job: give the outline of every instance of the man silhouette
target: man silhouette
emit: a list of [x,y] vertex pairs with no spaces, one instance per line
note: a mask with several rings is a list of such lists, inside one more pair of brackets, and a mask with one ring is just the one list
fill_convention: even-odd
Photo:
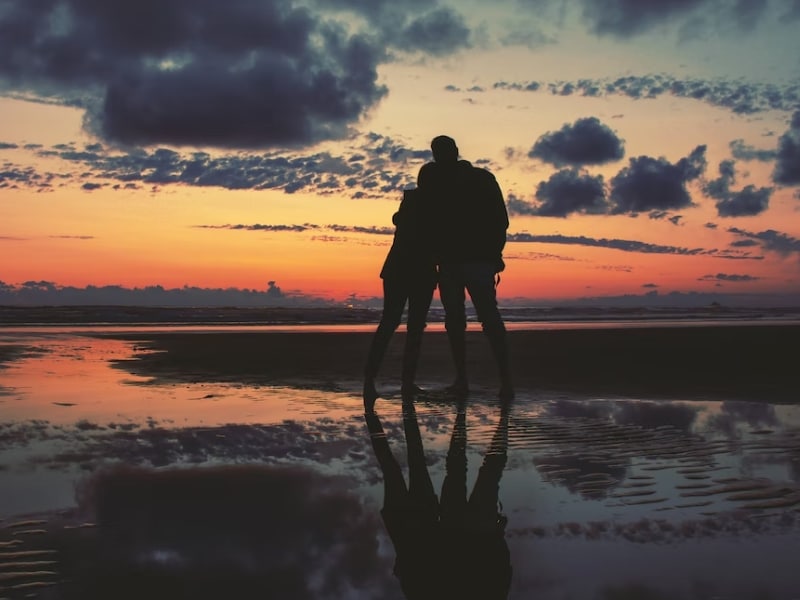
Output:
[[500,399],[511,400],[514,394],[509,370],[506,331],[497,303],[496,292],[497,274],[504,269],[502,255],[509,223],[503,195],[495,178],[488,170],[474,167],[467,160],[459,160],[459,151],[454,139],[441,134],[432,140],[431,145],[434,161],[423,165],[418,176],[418,188],[425,197],[424,205],[428,211],[432,250],[439,268],[439,293],[445,312],[445,325],[456,369],[456,378],[449,390],[461,397],[468,392],[465,344],[466,327],[465,290],[469,294],[484,332],[488,338],[501,380]]

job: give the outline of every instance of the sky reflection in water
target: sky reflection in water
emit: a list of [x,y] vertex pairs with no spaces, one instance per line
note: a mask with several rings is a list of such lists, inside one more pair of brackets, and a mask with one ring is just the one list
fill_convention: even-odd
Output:
[[[130,356],[134,344],[108,339],[44,335],[24,338],[25,353],[0,371],[0,515],[5,519],[0,552],[45,546],[60,549],[60,567],[52,569],[54,582],[68,570],[74,582],[96,580],[90,572],[78,571],[68,558],[78,551],[93,556],[122,581],[136,562],[173,573],[191,573],[211,564],[242,585],[301,585],[309,597],[403,597],[392,573],[395,552],[379,514],[384,501],[383,477],[371,445],[357,390],[334,392],[226,384],[152,384],[110,366],[109,361]],[[752,403],[546,398],[524,390],[508,416],[508,451],[498,493],[513,567],[510,598],[711,598],[791,597],[800,584],[793,558],[800,536],[800,411],[797,406]],[[433,491],[441,492],[456,415],[454,404],[431,398],[417,401],[415,417]],[[471,490],[502,415],[495,402],[478,397],[471,399],[465,414],[467,485]],[[377,410],[390,451],[407,477],[409,465],[400,398],[378,401]],[[292,546],[296,564],[303,563],[304,576],[297,580],[287,563],[276,563],[276,545],[303,535],[312,546]],[[90,541],[75,546],[63,524],[92,523]],[[37,526],[15,526],[28,513],[45,513]],[[265,563],[275,567],[250,581],[242,573]],[[110,591],[99,585],[79,590],[89,597]],[[77,507],[79,512],[57,518],[55,511]],[[280,534],[280,522],[302,530]],[[104,553],[111,543],[129,550]],[[146,499],[133,492],[143,489],[153,492]],[[112,529],[127,542],[107,537]],[[200,529],[190,526],[195,521],[208,523]],[[41,534],[19,535],[32,528]]]

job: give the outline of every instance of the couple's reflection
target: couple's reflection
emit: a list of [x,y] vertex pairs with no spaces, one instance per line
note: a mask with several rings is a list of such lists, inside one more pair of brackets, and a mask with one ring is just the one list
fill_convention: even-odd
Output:
[[368,412],[365,417],[374,451],[384,476],[384,504],[381,514],[396,552],[394,571],[407,598],[504,599],[508,596],[512,570],[509,551],[505,538],[506,517],[498,509],[499,484],[507,459],[509,406],[501,406],[498,424],[479,471],[471,494],[467,495],[467,444],[466,405],[460,402],[456,407],[456,416],[446,460],[446,474],[438,498],[428,471],[415,407],[412,401],[404,399],[402,412],[408,457],[409,480],[407,485],[400,466],[393,454],[377,413]]

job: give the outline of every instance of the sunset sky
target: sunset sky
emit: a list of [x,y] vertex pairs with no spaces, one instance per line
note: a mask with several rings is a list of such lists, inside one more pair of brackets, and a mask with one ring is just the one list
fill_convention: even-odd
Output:
[[494,172],[505,194],[510,217],[505,271],[498,292],[501,302],[567,301],[588,297],[640,296],[666,302],[688,296],[752,304],[799,305],[800,295],[800,1],[794,0],[241,0],[0,0],[0,303],[75,297],[101,301],[109,290],[152,287],[187,288],[187,303],[200,290],[226,290],[228,304],[238,290],[259,290],[265,298],[295,303],[326,300],[365,302],[380,295],[379,270],[392,239],[391,215],[429,154],[430,138],[442,133],[456,138],[463,158]]

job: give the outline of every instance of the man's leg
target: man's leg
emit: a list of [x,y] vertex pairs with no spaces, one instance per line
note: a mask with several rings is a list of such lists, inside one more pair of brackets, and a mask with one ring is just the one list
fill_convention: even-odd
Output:
[[506,330],[498,308],[496,296],[494,267],[492,263],[483,261],[465,264],[464,269],[466,286],[485,334],[489,342],[498,370],[501,382],[500,395],[501,400],[512,400],[514,395],[510,374]]
[[466,399],[461,398],[456,405],[456,417],[446,458],[446,473],[442,485],[440,500],[441,523],[447,528],[453,530],[463,530],[467,514],[467,458],[466,453],[467,439],[466,416]]
[[404,398],[402,406],[403,423],[406,439],[408,468],[409,472],[408,496],[411,509],[417,513],[420,522],[434,523],[438,518],[439,508],[439,501],[434,490],[424,453],[424,449],[415,408],[413,401]]
[[465,293],[464,282],[459,265],[445,265],[440,265],[439,288],[440,298],[445,311],[445,326],[450,346],[456,372],[456,378],[449,390],[460,395],[466,394],[468,390],[468,384],[466,368],[466,326]]

